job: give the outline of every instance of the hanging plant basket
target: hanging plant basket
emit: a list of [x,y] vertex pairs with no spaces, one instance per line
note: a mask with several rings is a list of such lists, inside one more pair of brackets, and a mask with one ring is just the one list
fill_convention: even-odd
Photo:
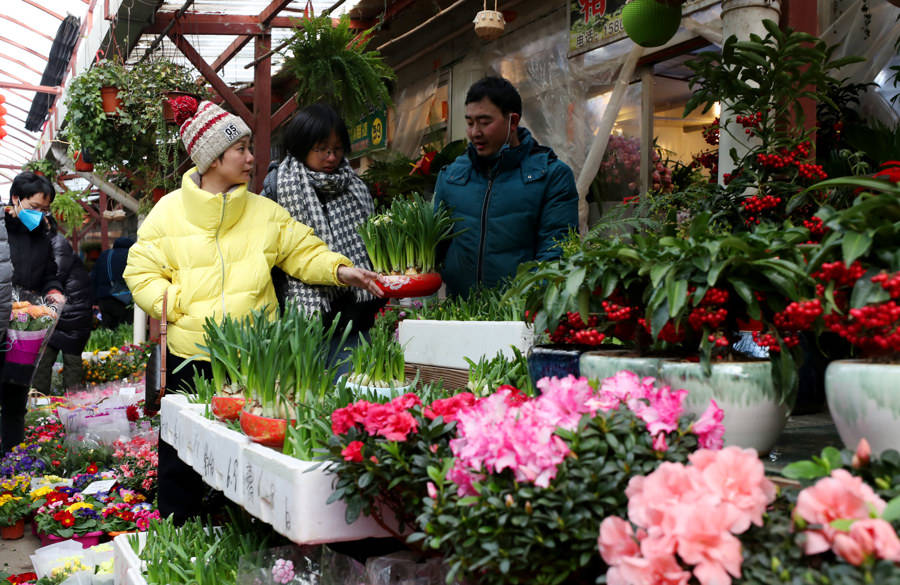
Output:
[[119,95],[121,90],[117,87],[111,86],[105,86],[100,89],[103,109],[106,114],[118,115],[123,103]]
[[487,10],[487,1],[485,0],[483,10],[478,12],[473,21],[476,35],[480,38],[487,41],[494,40],[500,37],[505,32],[505,20],[501,11],[497,10],[497,1],[494,2],[494,10]]

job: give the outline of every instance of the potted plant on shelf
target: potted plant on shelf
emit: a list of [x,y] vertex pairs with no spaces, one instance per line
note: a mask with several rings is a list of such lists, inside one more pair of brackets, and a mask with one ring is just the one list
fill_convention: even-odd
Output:
[[31,513],[31,499],[27,496],[30,483],[30,478],[26,476],[17,476],[0,482],[1,491],[0,496],[0,539],[9,540],[21,538],[24,534],[24,521]]
[[827,231],[819,249],[810,259],[808,270],[816,282],[816,300],[822,308],[820,318],[807,327],[822,334],[828,332],[838,336],[851,348],[854,359],[833,361],[828,366],[825,377],[826,396],[832,417],[846,446],[853,447],[864,437],[876,453],[889,449],[900,449],[900,398],[895,390],[900,374],[898,359],[900,355],[900,276],[900,176],[900,164],[894,162],[874,177],[849,177],[829,180],[815,185],[811,189],[827,189],[849,187],[863,190],[848,208],[837,210],[828,205],[823,206],[817,213]]
[[46,158],[43,158],[30,161],[22,166],[23,170],[30,170],[36,174],[45,176],[54,184],[58,175],[58,169],[55,163]]
[[441,284],[441,279],[437,271],[437,246],[452,237],[452,225],[456,221],[442,204],[438,209],[417,194],[410,199],[395,199],[385,213],[371,216],[360,226],[359,230],[375,271],[382,275],[378,285],[387,297],[404,297],[427,296],[437,291]]
[[357,345],[351,348],[349,357],[350,369],[347,379],[347,384],[351,389],[364,395],[372,394],[378,397],[387,398],[408,388],[405,372],[404,347],[394,339],[393,335],[387,328],[373,326],[368,337],[361,336]]
[[439,301],[426,300],[420,308],[411,307],[406,312],[408,317],[401,321],[398,327],[398,340],[404,345],[407,362],[414,364],[460,369],[468,368],[468,359],[475,360],[493,356],[500,352],[512,359],[514,348],[527,353],[533,342],[533,328],[524,320],[525,312],[521,297],[506,294],[506,288],[501,286],[493,289],[474,289],[464,296],[458,296]]

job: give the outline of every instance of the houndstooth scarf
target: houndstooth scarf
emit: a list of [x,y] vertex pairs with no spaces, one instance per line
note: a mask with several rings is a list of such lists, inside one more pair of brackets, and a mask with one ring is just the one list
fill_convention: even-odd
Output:
[[[357,229],[374,211],[374,203],[364,183],[356,174],[345,159],[335,173],[313,172],[292,156],[288,155],[279,165],[277,176],[277,201],[297,220],[311,227],[317,236],[327,244],[330,250],[346,255],[355,266],[371,270],[369,257]],[[333,301],[347,290],[336,286],[310,285],[289,276],[285,298],[297,303],[309,313],[319,310],[325,313],[331,310]],[[354,288],[355,299],[360,302],[374,299],[373,295],[361,289]]]

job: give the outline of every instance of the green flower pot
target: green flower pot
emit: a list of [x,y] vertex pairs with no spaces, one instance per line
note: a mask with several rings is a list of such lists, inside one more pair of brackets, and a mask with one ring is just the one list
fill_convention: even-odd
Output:
[[787,421],[790,409],[781,393],[776,391],[772,380],[771,363],[766,361],[717,363],[712,365],[711,376],[704,375],[701,363],[665,361],[660,366],[659,382],[677,389],[683,388],[689,391],[684,403],[685,411],[700,416],[709,405],[710,399],[714,399],[724,413],[723,423],[725,427],[724,444],[756,449],[759,454],[767,453],[775,444]]
[[659,365],[663,362],[663,358],[636,356],[626,350],[606,350],[602,351],[589,351],[581,355],[579,367],[581,375],[591,380],[601,381],[612,376],[623,370],[631,371],[641,377],[648,377],[659,378]]
[[825,390],[827,402],[834,423],[845,446],[854,450],[861,438],[866,438],[874,455],[891,448],[900,451],[900,365],[871,363],[860,360],[839,360],[829,364],[825,373]]

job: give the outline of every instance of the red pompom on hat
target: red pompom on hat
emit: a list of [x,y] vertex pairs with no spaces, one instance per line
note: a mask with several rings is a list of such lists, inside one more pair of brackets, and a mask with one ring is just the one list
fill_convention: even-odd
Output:
[[199,104],[198,100],[191,96],[180,95],[167,100],[175,115],[175,121],[179,127],[187,120],[195,115]]
[[201,174],[205,173],[214,160],[224,153],[229,147],[243,137],[252,135],[249,126],[239,117],[224,110],[212,102],[206,101],[198,102],[196,98],[189,96],[179,96],[168,100],[175,113],[175,119],[179,126],[179,132],[188,154]]

